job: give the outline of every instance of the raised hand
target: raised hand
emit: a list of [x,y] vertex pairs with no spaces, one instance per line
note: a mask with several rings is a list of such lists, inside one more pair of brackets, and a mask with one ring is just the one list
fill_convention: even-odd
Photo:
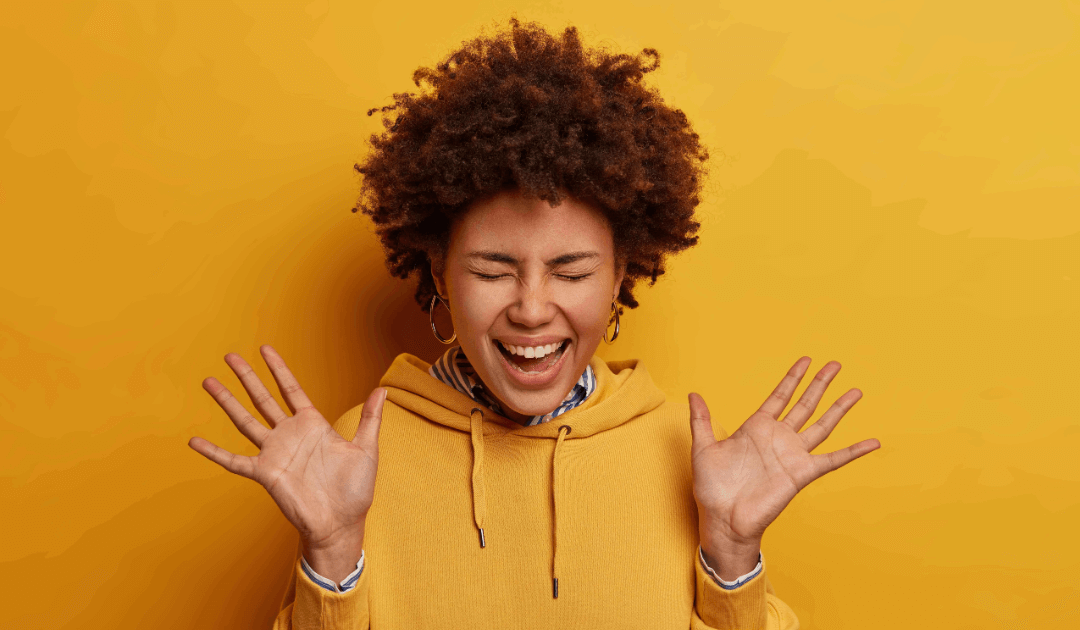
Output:
[[342,438],[312,404],[282,359],[272,347],[264,345],[260,350],[292,415],[285,413],[249,365],[237,354],[226,354],[225,361],[237,375],[256,408],[266,421],[269,429],[254,418],[226,387],[212,377],[203,380],[203,387],[225,411],[239,431],[261,450],[257,456],[242,456],[227,451],[200,437],[192,437],[189,444],[193,449],[231,472],[256,481],[266,489],[286,517],[299,530],[305,556],[317,572],[333,579],[344,578],[359,558],[366,515],[372,503],[378,460],[378,435],[386,390],[378,387],[368,396],[358,429],[352,442]]
[[863,395],[857,388],[844,393],[816,422],[800,432],[815,410],[826,389],[841,367],[837,361],[829,362],[820,370],[794,407],[783,418],[779,419],[811,362],[810,357],[802,357],[793,366],[760,408],[727,439],[716,441],[708,409],[700,394],[690,393],[694,494],[699,510],[699,528],[703,553],[711,567],[719,565],[722,579],[731,579],[754,568],[763,533],[800,490],[816,479],[880,447],[878,440],[868,439],[840,450],[823,454],[810,453],[827,438],[843,416]]

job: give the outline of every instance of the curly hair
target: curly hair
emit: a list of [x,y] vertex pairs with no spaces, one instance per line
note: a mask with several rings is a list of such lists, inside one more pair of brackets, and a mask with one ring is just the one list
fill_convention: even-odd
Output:
[[650,287],[664,271],[664,257],[697,244],[699,223],[693,220],[708,154],[682,111],[667,106],[655,89],[642,85],[643,76],[659,67],[659,52],[647,47],[638,56],[585,49],[574,26],[555,38],[538,25],[510,19],[511,29],[465,42],[433,68],[419,67],[412,78],[420,93],[395,93],[394,104],[368,111],[369,116],[381,111],[384,132],[371,135],[372,152],[355,169],[363,176],[360,197],[354,209],[372,217],[392,275],[404,279],[418,271],[417,303],[426,311],[436,290],[430,270],[441,271],[453,220],[464,213],[471,202],[504,189],[515,189],[556,206],[566,194],[602,209],[612,229],[616,257],[627,266],[617,302],[634,309],[638,304],[632,292],[637,282],[648,277]]

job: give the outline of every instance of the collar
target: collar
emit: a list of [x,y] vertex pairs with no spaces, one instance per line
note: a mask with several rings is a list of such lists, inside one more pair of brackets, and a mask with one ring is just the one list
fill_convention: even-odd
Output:
[[[429,374],[479,403],[504,416],[506,415],[496,399],[485,389],[482,382],[460,346],[454,346],[446,351],[429,369]],[[522,426],[532,426],[544,423],[576,407],[585,401],[596,390],[596,378],[591,365],[587,365],[581,376],[561,403],[553,411],[541,415],[531,416]]]

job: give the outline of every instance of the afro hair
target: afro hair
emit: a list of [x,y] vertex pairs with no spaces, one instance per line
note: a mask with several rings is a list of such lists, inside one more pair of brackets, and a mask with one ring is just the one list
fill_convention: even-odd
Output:
[[354,209],[372,217],[392,276],[405,279],[415,272],[419,275],[415,298],[425,311],[436,292],[431,270],[440,270],[448,245],[451,224],[474,201],[502,190],[513,189],[556,206],[567,195],[595,205],[609,219],[618,260],[627,266],[617,302],[631,308],[638,306],[633,291],[637,281],[648,278],[651,286],[664,271],[664,258],[696,244],[699,225],[694,219],[708,154],[682,111],[666,105],[655,89],[643,85],[643,76],[659,67],[659,53],[649,47],[636,56],[584,48],[576,28],[568,26],[558,39],[538,25],[510,19],[510,28],[466,42],[433,68],[421,67],[412,76],[418,92],[393,94],[394,104],[368,111],[368,116],[380,111],[384,130],[371,136],[372,151],[355,168],[362,176],[360,197]]

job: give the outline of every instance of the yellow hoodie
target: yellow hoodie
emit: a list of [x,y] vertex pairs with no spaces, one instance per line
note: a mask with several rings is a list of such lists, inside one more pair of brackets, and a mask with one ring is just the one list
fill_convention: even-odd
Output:
[[[346,593],[329,592],[309,579],[297,561],[274,628],[321,629],[517,628],[654,629],[793,629],[799,626],[793,611],[773,595],[765,570],[735,590],[721,589],[697,561],[698,535],[690,454],[691,440],[688,405],[667,402],[640,362],[591,360],[598,387],[581,405],[548,422],[525,428],[496,414],[428,374],[429,364],[410,354],[399,354],[379,383],[388,389],[379,436],[379,464],[373,502],[365,523],[365,565],[355,587]],[[355,434],[363,407],[347,411],[333,426],[347,440]],[[714,431],[721,439],[727,435],[714,419]]]

